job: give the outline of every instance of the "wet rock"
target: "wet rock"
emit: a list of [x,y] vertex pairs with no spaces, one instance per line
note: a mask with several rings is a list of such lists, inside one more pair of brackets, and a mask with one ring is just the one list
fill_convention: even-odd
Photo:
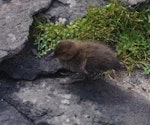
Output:
[[32,16],[39,11],[48,7],[50,6],[51,0],[31,0],[33,1],[27,0],[1,0],[0,3],[0,60],[1,62],[4,58],[12,56],[22,50],[23,47],[25,42],[27,41],[29,33],[29,28],[32,23]]
[[[114,84],[107,82],[103,80],[89,81],[85,81],[77,82],[73,84],[69,84],[65,78],[54,78],[52,79],[48,78],[46,79],[41,79],[33,81],[17,81],[1,80],[0,91],[0,96],[4,98],[8,103],[14,106],[23,114],[36,124],[43,125],[47,124],[54,125],[63,125],[61,124],[68,125],[102,125],[149,125],[150,121],[149,117],[150,115],[150,103],[138,94],[128,90],[125,91],[118,87]],[[68,100],[67,103],[63,101],[64,100]],[[1,109],[0,112],[1,115]]]

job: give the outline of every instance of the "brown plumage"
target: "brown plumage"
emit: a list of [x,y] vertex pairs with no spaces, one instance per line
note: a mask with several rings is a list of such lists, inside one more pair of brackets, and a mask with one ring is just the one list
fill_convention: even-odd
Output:
[[57,44],[54,50],[54,55],[58,58],[65,68],[71,71],[80,73],[87,74],[99,73],[100,71],[104,71],[112,69],[119,69],[121,66],[117,58],[114,53],[110,48],[105,45],[98,43],[92,42],[88,42],[72,40],[63,40],[59,43]]

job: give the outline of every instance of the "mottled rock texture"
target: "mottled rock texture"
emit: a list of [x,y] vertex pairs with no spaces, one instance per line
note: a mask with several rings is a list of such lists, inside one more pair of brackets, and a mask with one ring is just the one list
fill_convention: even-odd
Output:
[[24,44],[28,39],[29,32],[29,28],[33,21],[32,16],[39,11],[48,7],[50,6],[51,0],[1,0],[0,3],[0,60],[1,62],[4,58],[12,56],[17,53],[23,48]]
[[[17,123],[19,121],[12,121],[17,124],[13,124],[15,125],[24,125],[25,120],[21,121],[20,116],[17,115],[21,113],[24,118],[35,125],[149,125],[150,121],[149,116],[150,118],[150,103],[141,96],[136,93],[130,90],[125,91],[118,87],[112,82],[110,83],[103,80],[77,82],[73,84],[69,84],[69,81],[65,78],[54,78],[52,79],[49,78],[45,79],[41,79],[30,82],[26,81],[12,81],[1,79],[0,92],[0,96],[1,100],[4,100],[3,103],[7,103],[12,108],[18,109],[16,110],[8,110],[8,116],[16,112],[16,116],[11,116],[15,119],[20,119],[20,124]],[[4,117],[7,108],[1,109],[4,104],[0,103],[0,124],[5,125],[13,125],[5,123],[11,123],[12,119],[8,117],[6,121]]]
[[[107,83],[104,79],[100,79],[93,81],[86,81],[74,82],[74,81],[78,80],[74,77],[56,78],[44,78],[40,77],[39,79],[33,80],[34,79],[43,74],[50,74],[49,77],[51,77],[61,67],[58,61],[50,58],[44,58],[38,59],[34,54],[35,50],[33,45],[28,41],[27,44],[23,44],[27,41],[29,32],[29,28],[32,22],[32,15],[33,15],[40,10],[46,8],[51,4],[51,0],[0,0],[0,61],[17,53],[13,58],[3,61],[0,66],[0,70],[5,72],[15,79],[25,79],[23,80],[19,80],[9,79],[0,74],[0,125],[150,125],[150,102],[148,101],[150,96],[149,83],[150,81],[149,76],[145,79],[140,75],[136,75],[129,77],[123,74],[119,80],[114,82],[111,80]],[[105,5],[106,2],[99,0],[75,0],[53,0],[53,3],[48,12],[46,12],[44,17],[54,21],[71,21],[86,14],[86,6],[91,5]],[[134,0],[133,3],[140,1],[141,0]],[[140,93],[140,94],[135,93],[133,90]],[[22,50],[24,45],[27,46]],[[26,80],[32,80],[34,81],[24,81]],[[144,84],[146,86],[140,86]],[[135,88],[139,86],[139,89]],[[69,84],[73,82],[74,84]]]
[[0,124],[3,125],[35,125],[28,119],[24,118],[24,116],[19,112],[18,111],[16,108],[6,102],[7,101],[1,100],[0,103]]

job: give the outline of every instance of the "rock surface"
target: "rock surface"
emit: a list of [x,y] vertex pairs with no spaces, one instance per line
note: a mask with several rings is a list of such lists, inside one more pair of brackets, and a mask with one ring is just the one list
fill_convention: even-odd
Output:
[[[125,91],[118,87],[113,83],[107,82],[101,79],[96,81],[87,81],[77,82],[73,84],[69,84],[69,81],[65,78],[54,78],[52,79],[48,78],[46,79],[42,79],[36,80],[32,82],[24,81],[12,81],[1,79],[0,92],[0,98],[5,101],[0,103],[0,124],[7,125],[11,122],[11,117],[8,117],[6,121],[4,118],[6,112],[11,114],[16,113],[15,119],[13,122],[17,123],[13,125],[24,125],[24,120],[18,124],[18,120],[21,117],[17,115],[21,114],[27,120],[35,125],[149,125],[150,121],[149,117],[150,115],[150,103],[137,93],[133,93],[130,89]],[[7,112],[6,108],[2,109],[4,104],[11,106],[8,108],[14,108],[18,111],[12,109]]]
[[12,56],[17,53],[23,48],[24,44],[28,39],[29,32],[29,28],[32,23],[32,16],[39,11],[48,7],[50,6],[51,0],[0,0],[0,60],[1,62],[4,58]]
[[[145,78],[140,75],[136,75],[129,77],[122,73],[122,78],[114,82],[108,80],[108,82],[102,79],[94,81],[84,81],[76,82],[73,84],[68,84],[78,80],[70,77],[62,78],[42,78],[34,80],[35,81],[16,80],[0,77],[0,125],[149,125],[150,121],[150,81],[150,77]],[[31,80],[35,79],[37,76],[48,73],[53,74],[61,67],[58,61],[50,58],[51,62],[45,58],[39,59],[33,54],[34,48],[30,48],[30,42],[28,42],[23,50],[22,49],[27,39],[29,32],[29,27],[32,22],[32,15],[43,8],[50,6],[51,0],[0,0],[0,60],[13,55],[21,51],[21,52],[10,59],[3,61],[0,66],[0,70],[6,72],[13,78]],[[91,1],[87,0],[54,0],[49,12],[46,12],[46,17],[54,21],[68,22],[73,20],[86,14],[86,5],[105,5],[106,2],[99,0],[95,0]],[[134,0],[134,3],[141,0]]]
[[36,52],[36,49],[34,45],[32,40],[30,40],[26,45],[22,51],[18,54],[17,54],[11,58],[10,58],[6,60],[2,61],[0,69],[1,74],[6,73],[6,75],[8,75],[13,78],[16,79],[32,80],[36,78],[41,75],[45,75],[50,74],[52,75],[58,71],[61,67],[60,63],[59,63],[58,59],[54,58],[48,57],[37,58],[34,52]]
[[12,106],[6,102],[1,100],[0,103],[0,124],[3,125],[34,125],[33,123],[28,120],[24,118],[25,117],[21,115],[23,114],[21,114]]
[[149,0],[119,0],[130,5],[134,5],[145,2],[149,2]]
[[56,21],[64,23],[69,23],[69,22],[74,20],[80,17],[82,17],[86,15],[87,11],[87,7],[93,5],[95,6],[106,5],[107,1],[103,0],[91,0],[93,1],[87,0],[81,0],[83,1],[79,0],[55,0],[52,5],[49,9],[49,10],[42,14],[40,15],[45,19],[46,19],[56,22]]
[[[144,76],[143,71],[139,70],[135,70],[129,75],[127,72],[123,71],[119,72],[119,76],[120,75],[118,79],[119,80],[114,80],[116,83],[116,85],[121,86],[123,88],[125,89],[123,90],[131,90],[138,93],[143,96],[148,100],[150,100],[150,74],[145,75]],[[112,78],[111,78],[112,80],[114,79]]]

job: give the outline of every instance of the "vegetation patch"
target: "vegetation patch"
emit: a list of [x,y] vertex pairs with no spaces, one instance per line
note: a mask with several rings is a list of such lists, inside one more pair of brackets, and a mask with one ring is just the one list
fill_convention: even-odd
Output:
[[120,59],[124,65],[126,65],[127,69],[130,71],[135,68],[142,68],[146,74],[150,73],[150,7],[142,7],[145,9],[136,10],[132,10],[123,6],[120,2],[114,1],[106,6],[100,7],[89,7],[87,14],[84,18],[80,18],[69,24],[65,25],[66,24],[47,22],[43,22],[37,19],[36,18],[33,27],[33,36],[36,38],[35,43],[38,47],[39,52],[38,56],[41,56],[45,54],[50,50],[54,48],[54,47],[60,40],[65,39],[91,40],[91,41],[95,40],[99,42],[103,42],[108,44],[115,45],[117,55]]

